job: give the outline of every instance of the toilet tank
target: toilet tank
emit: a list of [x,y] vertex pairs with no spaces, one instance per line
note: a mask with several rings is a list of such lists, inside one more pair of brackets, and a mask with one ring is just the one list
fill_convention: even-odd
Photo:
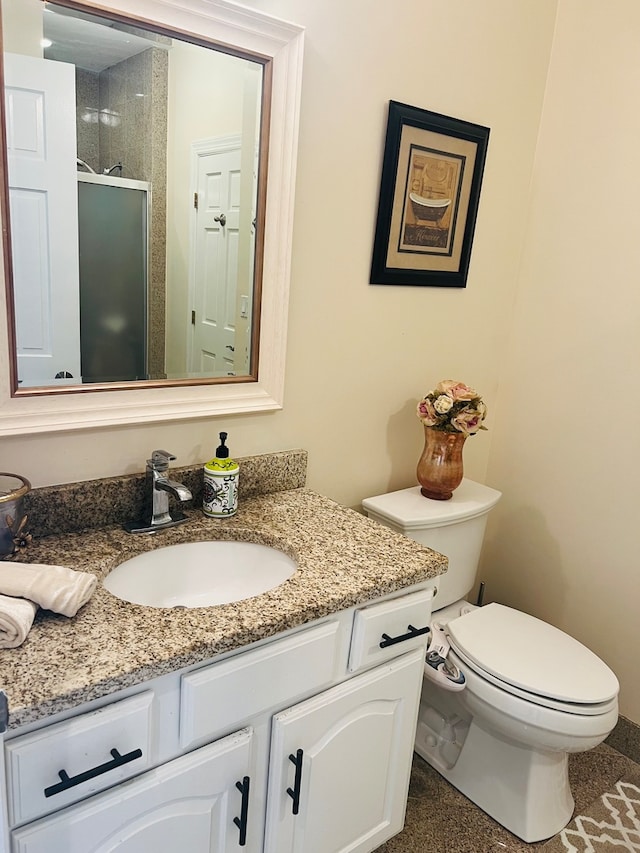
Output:
[[419,486],[365,499],[361,504],[369,517],[446,556],[449,562],[447,573],[439,577],[436,582],[438,590],[434,603],[434,610],[440,609],[465,597],[474,585],[488,514],[501,498],[501,492],[465,478],[449,501],[438,501],[423,497]]

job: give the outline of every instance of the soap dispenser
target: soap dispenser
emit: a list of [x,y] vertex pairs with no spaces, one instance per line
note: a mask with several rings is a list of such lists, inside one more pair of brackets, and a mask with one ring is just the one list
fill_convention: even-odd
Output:
[[230,516],[236,513],[238,505],[239,464],[229,457],[229,450],[226,445],[227,432],[219,432],[220,445],[217,449],[215,457],[204,465],[203,513],[208,516],[218,518]]

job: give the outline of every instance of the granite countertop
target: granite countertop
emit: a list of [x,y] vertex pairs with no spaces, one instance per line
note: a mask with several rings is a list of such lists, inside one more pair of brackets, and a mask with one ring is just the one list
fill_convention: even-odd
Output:
[[187,523],[149,536],[126,534],[119,524],[82,532],[72,532],[35,539],[18,559],[23,562],[56,564],[96,574],[101,581],[117,564],[141,552],[181,542],[223,538],[258,542],[279,548],[295,559],[299,570],[284,584],[264,594],[236,603],[193,609],[149,608],[124,602],[114,597],[99,582],[92,598],[72,620],[40,609],[29,634],[21,648],[0,651],[0,685],[9,698],[9,728],[15,728],[160,675],[188,666],[436,576],[446,570],[446,558],[324,497],[301,487],[243,499],[234,518],[208,520],[199,509],[190,510]]

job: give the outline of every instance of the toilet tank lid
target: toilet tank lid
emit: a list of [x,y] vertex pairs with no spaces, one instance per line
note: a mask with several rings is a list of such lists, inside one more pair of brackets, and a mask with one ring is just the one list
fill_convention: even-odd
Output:
[[419,529],[444,526],[466,520],[489,512],[501,498],[501,492],[468,479],[464,478],[450,500],[439,501],[423,497],[418,486],[364,499],[362,503],[364,510],[404,529]]

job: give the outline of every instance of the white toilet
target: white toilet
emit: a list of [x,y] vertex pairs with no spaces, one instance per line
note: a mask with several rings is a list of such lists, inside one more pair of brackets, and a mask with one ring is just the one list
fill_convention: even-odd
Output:
[[363,507],[369,517],[449,557],[449,571],[439,579],[431,623],[445,625],[451,650],[447,659],[464,673],[465,688],[454,693],[425,676],[414,749],[468,798],[525,842],[539,841],[558,833],[571,819],[574,805],[567,774],[567,753],[585,751],[602,743],[618,721],[618,681],[607,665],[578,641],[541,620],[499,604],[477,607],[464,601],[474,582],[488,514],[502,496],[500,492],[465,478],[449,502],[423,498],[419,486],[363,500]]

